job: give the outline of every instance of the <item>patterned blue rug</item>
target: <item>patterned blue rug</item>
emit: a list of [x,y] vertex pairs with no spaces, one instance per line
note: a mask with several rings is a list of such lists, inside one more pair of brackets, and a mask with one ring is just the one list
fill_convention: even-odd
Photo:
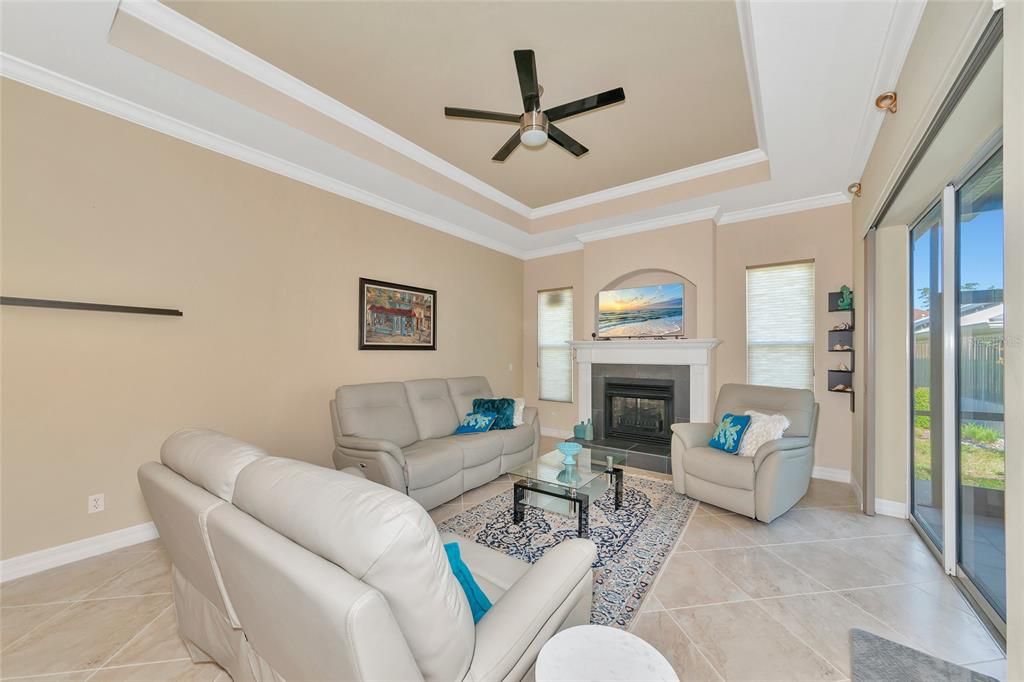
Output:
[[[592,623],[627,628],[639,609],[665,560],[670,556],[697,503],[675,492],[671,482],[626,475],[622,508],[616,512],[612,488],[590,505],[590,538],[597,546],[597,558],[595,562]],[[517,525],[512,523],[512,490],[509,489],[439,524],[439,531],[452,532],[511,556],[533,563],[550,548],[569,538],[577,537],[575,518],[527,506],[524,523]]]

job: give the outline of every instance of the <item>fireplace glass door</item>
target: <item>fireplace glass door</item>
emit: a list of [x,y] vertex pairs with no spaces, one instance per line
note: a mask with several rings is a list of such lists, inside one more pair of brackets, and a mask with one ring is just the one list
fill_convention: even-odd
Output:
[[665,444],[670,442],[671,433],[670,429],[674,417],[673,402],[674,381],[668,380],[621,379],[609,378],[606,382],[606,433],[608,437]]

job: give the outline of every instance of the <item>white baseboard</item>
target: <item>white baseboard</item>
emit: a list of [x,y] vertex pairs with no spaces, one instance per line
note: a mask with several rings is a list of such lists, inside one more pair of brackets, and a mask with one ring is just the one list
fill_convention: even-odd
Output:
[[570,431],[562,431],[557,429],[541,426],[541,435],[544,436],[566,439],[572,438],[574,434]]
[[812,477],[818,479],[847,483],[851,483],[851,474],[849,470],[843,469],[814,466],[812,473]]
[[10,558],[0,562],[0,583],[6,581],[40,572],[49,569],[157,538],[158,533],[154,523],[149,522],[42,550]]
[[908,516],[908,511],[907,504],[903,502],[899,502],[880,498],[875,498],[875,510],[876,514],[906,519]]

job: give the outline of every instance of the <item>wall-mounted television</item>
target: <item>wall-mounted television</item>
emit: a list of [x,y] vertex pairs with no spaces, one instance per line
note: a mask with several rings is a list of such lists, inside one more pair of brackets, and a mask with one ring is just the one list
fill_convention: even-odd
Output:
[[684,292],[682,283],[668,284],[603,291],[599,292],[597,335],[603,338],[670,336],[682,336],[684,332]]

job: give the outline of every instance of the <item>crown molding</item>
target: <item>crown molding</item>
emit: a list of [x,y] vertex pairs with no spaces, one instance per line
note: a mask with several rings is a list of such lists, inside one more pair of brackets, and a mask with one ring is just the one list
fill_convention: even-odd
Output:
[[718,225],[722,225],[749,221],[774,216],[850,203],[850,198],[843,192],[832,193],[783,202],[748,209],[726,212],[716,221]]
[[197,146],[371,207],[467,241],[523,260],[527,260],[582,250],[587,243],[710,219],[719,225],[848,203],[850,198],[840,192],[723,213],[719,205],[576,234],[572,242],[534,249],[519,249],[499,240],[482,235],[472,229],[404,205],[324,174],[223,137],[0,51],[0,75],[46,92]]
[[895,4],[883,43],[882,53],[877,65],[870,92],[866,93],[864,104],[864,112],[858,132],[848,168],[848,177],[850,182],[859,181],[879,133],[887,112],[879,109],[873,105],[874,98],[881,93],[896,90],[897,84],[925,8],[925,2],[902,2]]
[[473,176],[380,124],[188,18],[156,0],[131,0],[121,3],[118,9],[183,43],[338,122],[525,217],[529,217],[530,207]]
[[[759,148],[543,206],[532,208],[461,169],[286,72],[156,0],[128,0],[121,3],[118,10],[187,45],[270,88],[352,129],[500,205],[528,219],[541,218],[730,170],[766,161],[768,156]],[[763,126],[759,93],[755,105],[753,89],[752,100],[758,140],[763,141]],[[752,35],[748,26],[747,44],[743,45],[745,60],[753,59]],[[756,65],[747,64],[748,80],[756,88]]]
[[585,243],[661,229],[668,227],[706,220],[715,220],[720,210],[720,206],[713,206],[707,208],[664,216],[635,222],[620,226],[580,233],[575,236],[580,243]]
[[750,0],[736,0],[737,19],[739,28],[741,45],[743,51],[745,66],[758,146],[767,153],[767,144],[759,76],[757,67],[756,48],[754,37]]
[[756,164],[767,160],[767,155],[760,149],[755,149],[662,174],[547,205],[532,210],[529,215],[530,219],[541,218],[603,202],[628,196],[731,170]]
[[363,204],[502,253],[523,259],[523,251],[464,227],[400,204],[337,179],[215,134],[161,113],[134,103],[13,56],[0,52],[0,75],[63,98],[243,162]]
[[523,260],[530,260],[583,250],[584,247],[582,242],[575,241],[567,243],[525,251],[523,255]]

